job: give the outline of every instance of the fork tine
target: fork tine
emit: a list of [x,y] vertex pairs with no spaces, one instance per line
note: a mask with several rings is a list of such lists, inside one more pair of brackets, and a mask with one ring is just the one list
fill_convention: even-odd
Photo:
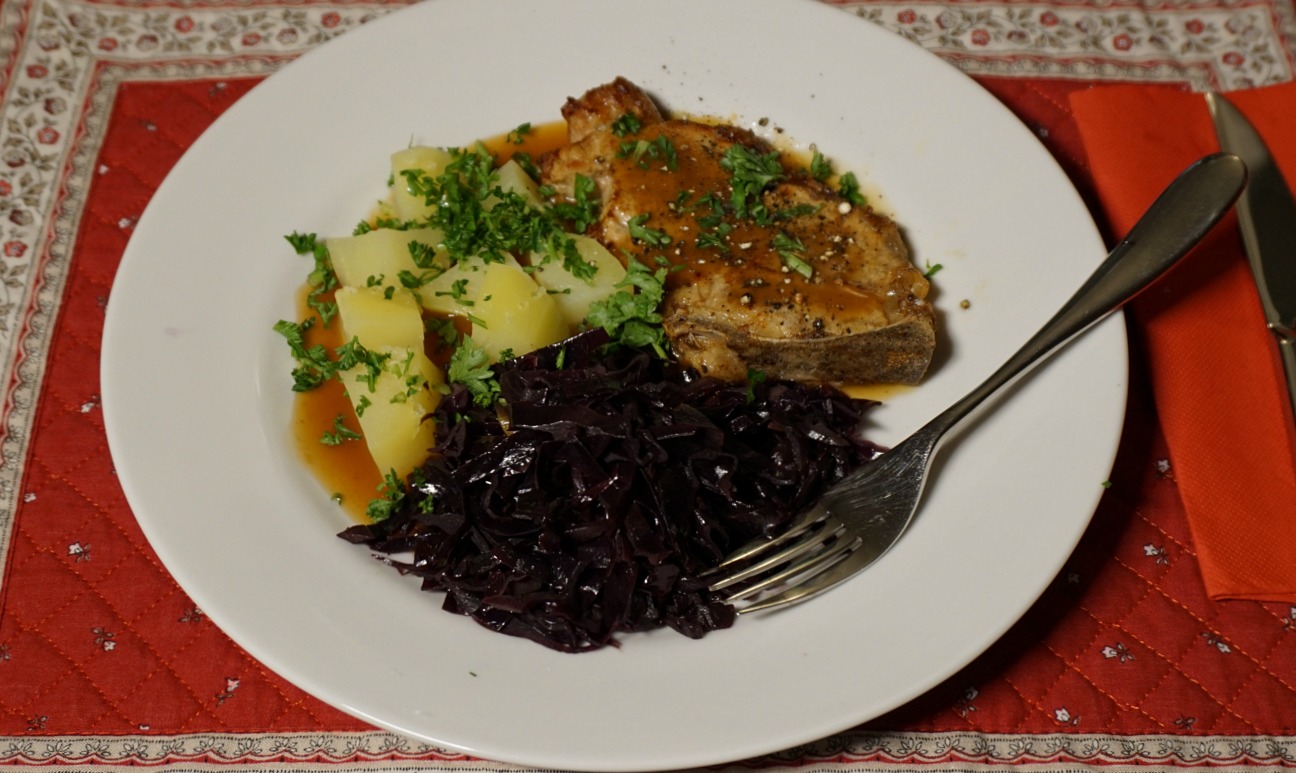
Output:
[[703,576],[714,575],[731,566],[751,560],[769,551],[782,546],[798,538],[805,532],[828,518],[828,512],[819,506],[807,511],[790,524],[788,528],[776,537],[768,539],[760,538],[750,541],[729,555],[719,564],[703,573]]
[[[751,598],[766,590],[796,578],[800,587],[827,571],[854,553],[862,543],[861,537],[841,537],[821,551],[806,557],[792,564],[784,569],[749,586],[736,591],[725,598],[726,602],[731,604]],[[739,609],[739,612],[746,612],[752,607],[761,608],[758,603]]]
[[785,549],[778,551],[751,565],[737,570],[711,582],[709,589],[713,591],[721,590],[780,566],[797,557],[821,547],[844,532],[846,528],[841,522],[834,519],[824,522],[823,528],[815,530],[803,529],[798,533],[804,538],[794,542],[782,538],[779,544],[788,545]]
[[776,608],[802,601],[830,589],[869,566],[882,553],[875,551],[857,551],[842,557],[839,561],[820,570],[819,574],[788,588],[781,592],[756,601],[736,610],[741,614]]

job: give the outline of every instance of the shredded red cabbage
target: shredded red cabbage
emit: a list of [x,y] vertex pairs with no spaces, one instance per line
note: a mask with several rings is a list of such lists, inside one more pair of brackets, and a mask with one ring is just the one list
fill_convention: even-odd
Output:
[[647,352],[607,348],[605,334],[597,330],[496,366],[509,425],[502,425],[495,410],[474,406],[468,392],[458,385],[437,409],[438,444],[429,462],[408,479],[405,496],[385,521],[347,529],[338,536],[383,554],[413,553],[412,561],[392,561],[400,571],[423,578],[423,590],[446,592],[444,610],[468,615],[486,627],[571,653],[616,643],[615,635],[667,626],[693,638],[733,625],[735,610],[706,589],[697,576],[737,546],[757,536],[775,534],[834,481],[876,456],[878,448],[860,437],[861,413],[873,403],[849,398],[836,389],[781,382],[731,384],[701,377]]

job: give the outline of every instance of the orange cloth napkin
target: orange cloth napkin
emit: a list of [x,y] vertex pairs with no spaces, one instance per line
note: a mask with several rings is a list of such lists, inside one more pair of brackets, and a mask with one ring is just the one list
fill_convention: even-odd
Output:
[[[1230,214],[1194,252],[1131,305],[1131,317],[1145,344],[1153,393],[1208,593],[1212,598],[1296,602],[1296,431],[1279,358],[1267,328],[1234,216]],[[1070,98],[1101,203],[1114,235],[1124,235],[1163,188],[1193,160],[1220,149],[1203,96],[1164,86],[1101,86],[1073,93]],[[1296,183],[1296,83],[1227,94],[1261,132],[1291,185]]]

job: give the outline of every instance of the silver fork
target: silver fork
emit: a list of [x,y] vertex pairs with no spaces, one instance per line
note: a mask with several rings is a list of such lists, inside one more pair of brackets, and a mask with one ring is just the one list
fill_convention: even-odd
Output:
[[1236,156],[1220,153],[1198,160],[1173,181],[1108,257],[1054,317],[983,383],[888,452],[833,485],[815,505],[775,538],[757,540],[737,550],[704,576],[713,591],[728,591],[724,598],[744,613],[798,603],[833,587],[869,566],[898,541],[916,512],[932,460],[944,437],[987,399],[1035,364],[1130,300],[1199,242],[1235,201],[1246,183],[1246,168]]

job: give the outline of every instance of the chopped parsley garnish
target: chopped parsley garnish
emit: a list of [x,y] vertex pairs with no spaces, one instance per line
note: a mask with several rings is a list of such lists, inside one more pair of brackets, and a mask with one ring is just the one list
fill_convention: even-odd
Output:
[[397,278],[402,286],[409,289],[416,289],[431,282],[446,272],[449,268],[448,261],[437,263],[437,249],[433,246],[412,239],[407,245],[412,262],[419,268],[424,270],[418,274],[405,270],[399,271]]
[[[695,214],[695,219],[702,228],[715,228],[722,224],[726,215],[724,199],[714,192],[709,192],[698,198],[690,208]],[[709,211],[704,215],[699,212],[704,208]]]
[[784,232],[779,232],[773,239],[772,245],[781,257],[786,267],[808,279],[813,276],[813,268],[804,258],[805,246],[799,239],[792,237]]
[[451,283],[450,290],[446,291],[438,291],[433,294],[439,297],[449,297],[456,301],[460,306],[471,306],[475,305],[475,301],[466,297],[467,293],[467,287],[469,280],[466,278],[460,278]]
[[772,215],[772,219],[776,221],[784,221],[798,217],[813,214],[819,211],[822,207],[822,205],[803,203],[773,211]]
[[448,364],[446,375],[450,382],[463,384],[472,396],[475,404],[488,408],[498,400],[500,387],[492,367],[489,352],[474,343],[471,337],[464,336],[458,344]]
[[446,318],[429,317],[424,324],[427,330],[437,336],[440,345],[452,347],[458,345],[460,338],[460,333],[452,319]]
[[541,172],[530,154],[525,152],[517,152],[512,155],[512,159],[522,168],[524,172],[534,180],[538,180],[541,176]]
[[336,370],[336,365],[329,357],[325,346],[318,344],[308,347],[305,342],[305,335],[312,325],[312,319],[299,324],[280,319],[274,326],[274,330],[284,337],[297,364],[291,373],[294,382],[292,391],[305,392],[318,387],[330,378]]
[[663,231],[647,227],[645,223],[650,219],[650,214],[644,213],[632,217],[628,222],[629,234],[633,240],[655,247],[665,247],[671,245],[672,238]]
[[524,143],[524,137],[532,132],[532,126],[528,121],[521,124],[513,130],[508,133],[507,138],[508,142],[515,145],[520,145]]
[[552,206],[556,216],[571,223],[574,232],[583,233],[599,219],[600,205],[594,181],[586,176],[578,174],[574,176],[572,201],[559,201]]
[[322,324],[326,327],[337,313],[337,304],[323,300],[324,295],[338,287],[338,280],[333,270],[327,246],[318,240],[315,234],[300,234],[295,232],[284,237],[299,255],[311,254],[314,261],[314,267],[308,277],[308,283],[312,289],[308,295],[307,303],[318,315]]
[[[397,278],[402,287],[413,290],[417,289],[429,283],[442,273],[442,271],[432,272],[423,272],[417,275],[407,270],[402,270],[397,273]],[[387,299],[391,299],[393,287],[388,285],[386,295]]]
[[930,279],[944,267],[942,263],[932,264],[928,261],[925,265],[925,270],[923,274],[924,278]]
[[747,372],[747,402],[750,403],[754,402],[756,398],[756,388],[767,380],[767,374],[763,371],[749,368]]
[[416,240],[412,240],[407,244],[407,248],[415,265],[422,269],[434,268],[436,257],[436,249],[432,246]]
[[[367,351],[355,338],[338,350],[340,355],[338,371],[344,371],[356,366],[363,366],[363,370],[355,376],[355,382],[366,386],[368,392],[373,393],[377,388],[377,382],[391,356],[391,353],[378,353]],[[354,357],[354,364],[342,366],[350,357]]]
[[717,224],[709,230],[703,231],[697,238],[695,242],[699,248],[711,248],[721,250],[727,249],[727,238],[734,228],[732,223],[722,222]]
[[[452,160],[443,173],[434,178],[413,169],[403,172],[410,191],[435,207],[423,225],[439,229],[444,237],[440,248],[451,264],[467,261],[502,262],[511,256],[546,251],[554,238],[564,236],[570,231],[584,232],[599,218],[600,202],[593,179],[579,175],[575,176],[572,201],[558,201],[538,209],[519,193],[502,189],[490,155],[479,148],[471,150],[450,149]],[[541,193],[552,199],[554,192],[546,187]]]
[[362,437],[359,433],[346,427],[344,423],[345,419],[344,415],[340,414],[334,418],[332,431],[324,431],[320,442],[326,445],[334,446],[339,445],[348,440],[356,440]]
[[575,278],[591,283],[598,270],[596,266],[582,257],[574,239],[564,237],[551,240],[548,257],[556,256],[560,257],[563,268]]
[[356,379],[368,384],[369,392],[374,391],[377,379],[389,354],[369,352],[354,337],[334,350],[332,358],[325,345],[317,344],[308,347],[305,342],[305,334],[312,326],[312,319],[299,324],[280,319],[274,326],[274,330],[284,337],[297,364],[291,373],[294,381],[292,389],[298,392],[310,391],[343,372],[362,364],[366,370]]
[[631,158],[641,169],[647,169],[651,166],[650,161],[661,160],[665,168],[669,171],[675,171],[678,167],[678,159],[675,147],[672,141],[664,135],[660,135],[655,139],[650,141],[644,139],[623,141],[620,145],[617,154],[619,158]]
[[390,517],[392,513],[403,501],[406,495],[405,484],[393,470],[386,473],[382,482],[378,488],[380,496],[372,500],[366,508],[366,515],[372,522],[380,522]]
[[811,178],[822,183],[831,177],[833,172],[831,163],[821,152],[816,149],[813,153],[808,171]]
[[300,234],[294,231],[293,233],[285,236],[285,240],[290,244],[297,254],[302,255],[312,252],[316,245],[316,236],[314,233],[310,234]]
[[606,298],[591,304],[586,320],[591,327],[602,327],[609,335],[612,343],[638,348],[650,347],[661,357],[667,357],[668,343],[661,325],[662,319],[659,309],[665,293],[664,283],[667,273],[665,266],[654,271],[632,258],[628,263],[626,276],[617,284],[617,288],[634,287],[636,293],[615,292]]
[[860,206],[867,206],[867,199],[862,195],[858,181],[853,172],[847,172],[838,179],[838,188],[839,194],[853,205]]
[[720,160],[720,165],[731,174],[730,184],[731,190],[730,206],[738,218],[750,218],[763,225],[768,224],[770,215],[762,200],[762,194],[771,185],[784,177],[784,173],[777,150],[762,154],[742,145],[735,144],[728,148]]
[[635,134],[642,128],[642,122],[637,116],[632,113],[626,113],[617,118],[611,125],[611,129],[617,137],[623,137]]

